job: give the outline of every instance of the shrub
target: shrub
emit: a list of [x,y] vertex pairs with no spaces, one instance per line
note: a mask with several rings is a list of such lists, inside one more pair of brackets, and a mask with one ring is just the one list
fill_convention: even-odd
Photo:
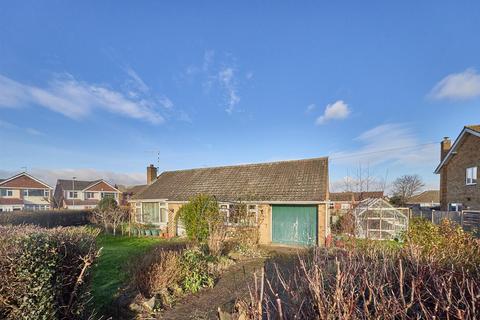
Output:
[[68,228],[46,229],[29,226],[18,226],[16,227],[0,227],[0,318],[11,319],[83,319],[88,317],[88,302],[90,298],[89,285],[91,266],[97,254],[95,240],[97,233],[85,228]]
[[178,212],[177,219],[180,219],[183,223],[188,238],[198,244],[205,243],[209,237],[211,225],[217,225],[223,222],[223,218],[220,214],[218,204],[215,198],[207,195],[198,195],[190,200],[189,202],[181,207]]
[[443,220],[440,225],[436,225],[424,219],[412,219],[408,231],[405,233],[404,238],[407,248],[411,250],[425,259],[443,264],[453,264],[459,268],[474,269],[480,265],[480,246],[478,240],[471,234],[465,231],[459,226],[447,219]]
[[53,210],[49,211],[25,211],[3,212],[0,215],[0,225],[18,225],[27,224],[36,225],[41,227],[50,228],[62,226],[64,227],[85,225],[90,224],[91,212],[87,210]]
[[450,318],[465,319],[475,319],[479,311],[480,277],[479,267],[467,273],[452,266],[441,265],[419,258],[407,249],[392,251],[382,251],[377,246],[374,250],[344,249],[329,250],[318,248],[291,261],[278,261],[267,263],[265,270],[265,283],[255,283],[256,290],[250,293],[251,302],[242,301],[246,308],[244,312],[249,319],[446,319]]
[[182,254],[181,247],[166,249],[160,246],[153,249],[146,254],[132,266],[134,268],[133,279],[133,283],[143,296],[147,297],[151,297],[175,286],[182,280],[182,266],[181,262]]
[[209,267],[208,263],[213,261],[214,258],[204,254],[202,251],[194,249],[188,249],[183,252],[182,259],[182,267],[184,275],[183,282],[183,287],[186,292],[190,292],[194,293],[198,292],[201,288],[206,287],[213,287],[214,281],[214,277],[209,271]]

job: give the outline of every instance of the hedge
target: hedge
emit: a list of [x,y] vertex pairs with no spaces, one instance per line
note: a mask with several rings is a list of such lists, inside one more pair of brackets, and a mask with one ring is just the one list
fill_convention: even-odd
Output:
[[96,241],[97,232],[84,227],[47,229],[31,226],[0,226],[0,319],[88,319],[91,315],[89,303],[91,299],[90,292],[90,274],[91,266],[97,256]]
[[90,222],[91,211],[87,210],[52,210],[50,211],[18,211],[4,212],[0,213],[0,225],[16,225],[29,224],[47,228],[60,227],[88,225]]

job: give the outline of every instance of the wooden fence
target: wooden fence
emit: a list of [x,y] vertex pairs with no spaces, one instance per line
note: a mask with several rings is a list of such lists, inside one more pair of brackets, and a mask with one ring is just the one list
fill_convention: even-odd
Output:
[[432,223],[439,224],[443,219],[447,219],[455,222],[461,226],[465,231],[472,232],[480,236],[480,211],[473,210],[453,211],[442,211],[432,210],[431,219]]

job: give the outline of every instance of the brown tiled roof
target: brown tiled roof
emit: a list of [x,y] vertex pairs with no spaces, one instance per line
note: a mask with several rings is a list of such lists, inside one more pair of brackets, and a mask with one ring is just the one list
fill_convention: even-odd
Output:
[[219,201],[237,201],[241,199],[255,201],[322,201],[326,200],[328,189],[328,158],[320,158],[242,165],[195,169],[163,172],[154,183],[149,186],[142,192],[135,196],[136,199],[167,199],[171,201],[186,201],[198,194],[205,194],[216,196]]
[[353,201],[361,201],[365,199],[372,198],[381,198],[385,197],[383,191],[367,191],[363,192],[348,192],[330,193],[328,198],[332,201],[344,202]]
[[0,182],[0,187],[19,188],[39,188],[41,189],[50,188],[50,186],[46,184],[24,172],[17,175],[7,179],[2,179]]
[[0,205],[19,205],[24,204],[24,201],[22,199],[14,198],[0,198]]
[[141,192],[149,186],[150,185],[144,184],[146,185],[137,185],[133,186],[125,187],[121,189],[124,193],[130,193],[134,195],[139,193]]
[[78,191],[83,190],[89,186],[102,180],[87,181],[77,180],[76,179],[74,183],[73,181],[75,180],[69,180],[68,180],[61,179],[57,180],[57,186],[59,186],[64,190],[76,190]]
[[468,128],[475,131],[480,132],[480,125],[467,125],[469,126],[465,126]]
[[353,201],[353,193],[351,192],[333,192],[329,193],[329,200],[338,202],[342,202]]
[[71,199],[67,199],[65,200],[64,200],[66,205],[72,206],[73,205],[77,206],[78,205],[97,205],[99,201],[100,200],[92,199],[85,200],[75,199],[76,200]]
[[440,191],[438,190],[428,190],[413,196],[406,202],[410,204],[427,203],[440,203]]

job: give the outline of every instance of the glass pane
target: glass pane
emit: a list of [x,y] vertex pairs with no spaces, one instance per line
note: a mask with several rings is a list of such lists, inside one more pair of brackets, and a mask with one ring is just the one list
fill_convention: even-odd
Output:
[[151,202],[153,203],[142,203],[142,209],[143,223],[158,224],[159,222],[159,203],[155,203]]

